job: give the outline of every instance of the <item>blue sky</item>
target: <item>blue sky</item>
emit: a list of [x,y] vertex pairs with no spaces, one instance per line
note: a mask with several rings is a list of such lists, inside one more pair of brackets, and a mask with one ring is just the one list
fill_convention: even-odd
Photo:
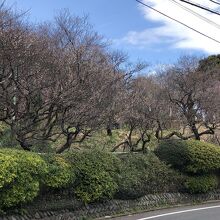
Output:
[[[98,32],[106,38],[112,40],[112,48],[122,50],[127,53],[132,61],[140,59],[148,62],[154,65],[162,63],[173,63],[180,55],[193,54],[201,56],[220,52],[220,45],[215,44],[193,32],[184,28],[149,10],[139,4],[134,0],[30,0],[6,0],[7,4],[19,10],[29,10],[29,17],[31,21],[36,22],[51,20],[56,13],[63,8],[68,8],[72,14],[79,15],[88,14],[90,22]],[[216,33],[219,29],[214,30],[212,25],[206,27],[202,21],[197,19],[179,8],[175,8],[170,0],[144,0],[142,1],[178,19],[184,20],[204,32],[212,34],[216,37]],[[216,17],[203,11],[197,11],[205,16],[216,21]],[[196,0],[200,3],[208,4],[206,0]],[[212,9],[217,9],[216,5],[206,5],[214,8]],[[217,36],[220,39],[219,31]]]

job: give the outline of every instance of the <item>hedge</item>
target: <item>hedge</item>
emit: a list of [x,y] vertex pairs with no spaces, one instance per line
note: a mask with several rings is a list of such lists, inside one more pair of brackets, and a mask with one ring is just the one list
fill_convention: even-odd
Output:
[[79,197],[83,202],[87,203],[105,199],[109,199],[113,197],[118,187],[115,179],[117,179],[117,173],[118,167],[120,163],[119,159],[110,153],[108,153],[97,151],[86,151],[88,152],[68,154],[67,156],[68,160],[72,163],[73,169],[75,173],[76,179],[72,186],[73,190],[77,197]]
[[138,198],[147,194],[159,193],[164,192],[172,192],[177,191],[181,189],[184,182],[184,177],[180,174],[171,169],[166,164],[162,162],[153,154],[143,155],[145,154],[129,154],[121,158],[122,160],[121,171],[119,180],[118,184],[118,188],[117,197],[121,199],[134,199]]
[[73,173],[71,165],[65,160],[65,159],[60,156],[51,154],[47,154],[42,156],[45,161],[47,164],[48,170],[46,174],[43,179],[43,184],[49,188],[59,189],[67,187],[73,182],[74,182],[75,176],[74,171]]
[[40,188],[40,183],[42,178],[47,171],[47,165],[44,161],[39,155],[32,153],[16,150],[9,150],[0,150],[0,194],[0,209],[11,207],[19,204],[31,201],[38,195]]
[[[184,186],[191,193],[195,193],[206,192],[217,187],[216,177],[204,173],[215,171],[218,167],[218,161],[216,157],[218,150],[215,146],[193,141],[170,141],[161,143],[156,151],[157,155],[163,160],[182,171],[187,172],[189,177],[171,169],[169,165],[161,161],[153,153],[143,154],[135,154],[133,153],[117,156],[111,153],[96,151],[89,151],[70,153],[62,155],[48,154],[40,154],[16,150],[4,149],[0,150],[0,209],[5,209],[22,206],[25,203],[33,201],[38,195],[44,196],[42,189],[52,189],[51,193],[64,188],[70,194],[77,197],[85,203],[89,203],[113,198],[126,199],[135,199],[147,194],[182,191]],[[204,146],[208,146],[208,154],[205,150]]]
[[216,171],[220,168],[220,148],[212,144],[200,141],[192,140],[182,141],[184,140],[170,140],[161,142],[155,152],[158,157],[162,160],[169,164],[173,167],[187,173],[197,174],[210,173]]
[[187,191],[192,194],[201,193],[206,193],[213,190],[217,189],[218,185],[218,178],[214,175],[204,175],[200,176],[194,176],[188,177],[185,183],[185,186]]
[[2,149],[0,152],[0,209],[5,209],[25,203],[33,201],[33,199],[39,195],[41,188],[45,188],[45,186],[50,189],[58,189],[66,187],[74,181],[74,173],[70,164],[61,157],[56,155],[41,155],[34,153],[18,150]]

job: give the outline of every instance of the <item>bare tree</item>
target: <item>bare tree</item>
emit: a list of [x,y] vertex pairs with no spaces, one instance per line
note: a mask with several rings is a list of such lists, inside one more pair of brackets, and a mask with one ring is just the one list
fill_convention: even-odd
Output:
[[56,18],[57,24],[55,33],[64,55],[64,59],[63,67],[65,70],[62,74],[62,79],[60,79],[60,83],[62,86],[62,98],[58,104],[60,110],[58,116],[57,126],[59,126],[61,132],[66,138],[65,143],[57,149],[57,153],[61,153],[65,150],[70,148],[71,144],[77,142],[82,142],[85,138],[89,136],[91,132],[101,127],[106,123],[106,119],[109,115],[113,106],[115,106],[113,97],[116,97],[117,92],[116,92],[124,78],[124,74],[118,69],[119,63],[123,61],[123,57],[114,55],[106,50],[106,46],[103,42],[101,37],[95,32],[91,28],[87,22],[87,18],[80,18],[72,16],[66,11]]
[[[128,128],[128,132],[127,136],[124,141],[115,146],[112,151],[117,150],[120,146],[124,145],[129,147],[130,151],[134,152],[135,151],[141,151],[145,152],[147,148],[147,143],[151,141],[151,138],[154,134],[156,128],[155,111],[154,113],[155,107],[154,95],[155,89],[154,91],[155,86],[156,86],[151,78],[143,77],[138,77],[133,79],[127,89],[127,95],[124,103],[124,107],[121,119],[126,127]],[[136,138],[133,137],[136,136]]]
[[219,100],[218,95],[219,89],[218,91],[219,86],[213,78],[203,72],[198,70],[198,59],[194,57],[182,57],[177,65],[169,69],[163,78],[166,85],[165,84],[166,89],[170,102],[174,104],[177,108],[178,112],[182,118],[182,126],[188,126],[193,134],[191,135],[185,136],[181,134],[177,135],[182,139],[186,139],[194,137],[195,139],[200,140],[201,135],[210,134],[214,134],[215,129],[219,126],[219,122],[217,119],[218,117],[216,113],[218,112]]

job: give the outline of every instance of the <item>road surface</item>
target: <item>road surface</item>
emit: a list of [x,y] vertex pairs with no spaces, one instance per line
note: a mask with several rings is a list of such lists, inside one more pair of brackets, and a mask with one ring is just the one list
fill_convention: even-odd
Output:
[[116,220],[220,220],[220,203],[211,203],[213,204],[209,204],[194,206],[180,207],[176,208],[166,209],[155,211],[138,214],[115,218],[111,218],[109,219]]

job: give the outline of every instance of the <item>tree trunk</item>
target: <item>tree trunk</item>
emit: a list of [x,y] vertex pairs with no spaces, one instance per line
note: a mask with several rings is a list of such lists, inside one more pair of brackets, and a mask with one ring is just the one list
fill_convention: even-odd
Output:
[[30,150],[31,146],[30,144],[29,144],[24,140],[17,139],[17,140],[22,148],[26,151],[30,151],[31,149]]
[[106,129],[107,133],[108,136],[112,136],[112,130],[110,125],[108,125]]
[[76,137],[75,133],[71,132],[67,134],[66,141],[64,145],[59,148],[56,152],[58,154],[60,154],[65,151],[65,150],[70,148],[73,141],[74,137]]
[[200,135],[196,126],[194,122],[193,124],[192,122],[191,129],[194,135],[196,140],[200,140]]
[[145,153],[146,153],[146,143],[149,141],[143,141],[142,146],[142,152]]
[[119,147],[123,145],[128,144],[128,141],[126,140],[122,142],[115,146],[111,151],[111,152],[115,152]]

